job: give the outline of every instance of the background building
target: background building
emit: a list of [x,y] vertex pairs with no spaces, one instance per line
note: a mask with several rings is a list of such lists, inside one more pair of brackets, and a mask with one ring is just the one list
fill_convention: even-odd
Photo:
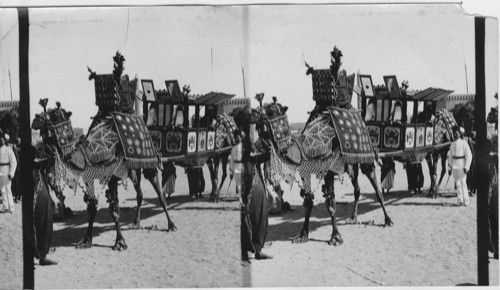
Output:
[[465,94],[453,93],[444,97],[440,100],[438,101],[436,110],[439,110],[444,108],[448,111],[452,109],[458,104],[462,104],[474,99],[475,98],[475,94]]
[[250,107],[251,103],[249,98],[233,98],[220,105],[218,109],[218,114],[226,113],[227,114],[231,113],[234,109],[238,108],[242,108],[247,106]]
[[18,108],[19,106],[19,101],[17,100],[13,101],[0,101],[0,111],[6,111],[14,108]]

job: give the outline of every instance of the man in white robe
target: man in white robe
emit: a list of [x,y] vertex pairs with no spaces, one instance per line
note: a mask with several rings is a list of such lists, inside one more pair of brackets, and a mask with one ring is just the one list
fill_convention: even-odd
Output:
[[459,127],[455,126],[453,129],[453,133],[455,140],[451,145],[448,154],[448,158],[449,174],[453,176],[457,190],[458,200],[458,204],[468,206],[469,204],[469,197],[466,179],[467,177],[467,172],[469,171],[472,160],[472,155],[471,150],[467,142],[463,138]]
[[11,182],[14,176],[17,166],[17,161],[14,153],[11,147],[6,145],[6,140],[4,135],[0,135],[0,190],[2,194],[2,198],[4,207],[6,207],[8,212],[12,213],[15,211],[15,207],[11,187]]

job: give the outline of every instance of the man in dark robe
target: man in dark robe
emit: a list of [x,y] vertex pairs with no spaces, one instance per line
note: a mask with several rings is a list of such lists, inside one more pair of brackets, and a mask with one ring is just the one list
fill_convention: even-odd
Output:
[[424,177],[421,163],[411,163],[409,160],[405,165],[407,175],[408,185],[408,190],[409,190],[411,194],[421,194],[421,188],[423,187],[424,181]]
[[35,162],[35,149],[32,147],[29,153],[33,160],[33,172],[32,176],[34,183],[34,208],[31,232],[30,234],[34,251],[35,258],[39,259],[39,263],[41,266],[58,264],[58,262],[47,258],[52,241],[53,227],[54,202],[59,203],[57,197],[49,191],[48,181],[46,179],[48,175],[43,172],[47,168],[48,160],[39,162]]
[[202,167],[198,167],[190,166],[186,168],[188,180],[189,190],[189,194],[193,199],[197,199],[202,198],[202,195],[205,189],[205,182]]
[[255,253],[255,259],[259,260],[266,259],[272,259],[272,257],[262,252],[268,231],[268,202],[266,188],[264,184],[264,179],[259,160],[259,155],[251,156],[252,144],[249,139],[248,135],[242,132],[243,140],[243,166],[244,168],[242,176],[241,209],[241,239],[242,259],[248,262],[248,252]]

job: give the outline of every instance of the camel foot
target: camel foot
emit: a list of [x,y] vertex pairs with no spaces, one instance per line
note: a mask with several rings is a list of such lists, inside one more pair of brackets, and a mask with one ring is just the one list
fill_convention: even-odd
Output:
[[59,263],[56,261],[52,260],[45,257],[44,257],[39,260],[39,264],[42,266],[52,265],[56,265]]
[[217,192],[211,194],[209,198],[210,201],[216,203],[221,202],[220,194],[220,190],[215,191]]
[[385,220],[385,222],[384,227],[390,226],[388,227],[390,227],[394,225],[394,224],[391,219],[390,217],[386,217]]
[[256,253],[255,255],[255,259],[258,260],[273,259],[273,257],[268,255],[261,252],[260,253]]
[[84,239],[76,244],[76,249],[84,249],[91,248],[92,246],[92,239],[87,237],[84,238]]
[[136,221],[129,227],[132,229],[139,229],[141,228],[140,221]]
[[168,230],[166,231],[175,231],[173,232],[177,231],[177,227],[175,225],[172,221],[169,221],[168,224]]
[[349,221],[353,224],[357,224],[358,223],[357,216],[358,215],[354,215],[352,216],[351,217],[351,221]]
[[295,237],[294,238],[292,242],[293,243],[304,243],[308,242],[308,233],[307,233],[303,231],[297,236]]
[[124,239],[122,238],[118,240],[116,240],[115,244],[112,248],[113,250],[118,251],[123,251],[127,249],[128,247]]
[[339,246],[343,244],[343,240],[340,235],[341,234],[339,234],[332,236],[332,238],[328,241],[328,245],[337,246]]

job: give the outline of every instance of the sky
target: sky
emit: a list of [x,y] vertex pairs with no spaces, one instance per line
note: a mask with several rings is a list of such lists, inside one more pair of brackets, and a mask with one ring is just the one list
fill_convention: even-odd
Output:
[[[343,68],[349,73],[371,74],[374,85],[383,84],[383,75],[396,75],[399,82],[407,79],[411,89],[422,90],[432,86],[462,93],[475,93],[474,52],[474,17],[463,12],[462,6],[454,4],[391,5],[363,5],[227,6],[137,7],[38,8],[29,10],[30,24],[30,76],[31,114],[40,112],[39,98],[49,98],[49,106],[54,106],[57,100],[72,113],[72,126],[87,129],[96,112],[94,86],[88,79],[87,66],[98,73],[111,73],[113,69],[113,55],[119,50],[125,57],[125,73],[144,79],[153,79],[156,89],[165,89],[164,80],[177,79],[181,87],[189,83],[192,93],[201,94],[216,91],[250,97],[255,107],[254,95],[263,92],[267,102],[274,96],[289,108],[289,122],[306,122],[308,112],[313,108],[311,76],[306,76],[304,60],[317,69],[330,67],[330,50],[337,45],[343,52]],[[10,100],[11,82],[13,99],[19,99],[17,24],[17,11],[13,9],[0,9],[0,79],[1,83],[0,100]],[[487,108],[496,105],[492,96],[498,91],[498,30],[496,19],[486,19]]]

